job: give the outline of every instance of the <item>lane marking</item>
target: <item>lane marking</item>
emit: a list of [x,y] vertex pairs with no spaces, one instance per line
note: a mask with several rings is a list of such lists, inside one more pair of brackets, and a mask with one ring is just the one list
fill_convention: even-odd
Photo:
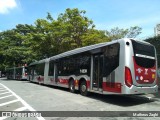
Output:
[[2,103],[1,102],[0,107],[6,105],[20,101],[17,99],[15,100],[10,101],[8,102]]
[[6,94],[11,92],[3,92],[5,93],[0,93],[0,95]]
[[27,109],[27,107],[23,107],[19,108],[14,110],[15,111],[23,111]]
[[9,96],[0,97],[0,99],[3,99],[14,95],[7,95]]
[[[0,83],[1,87],[2,86],[15,96],[29,111],[37,111],[33,108],[20,97],[6,86]],[[39,120],[46,120],[42,117],[35,117]]]

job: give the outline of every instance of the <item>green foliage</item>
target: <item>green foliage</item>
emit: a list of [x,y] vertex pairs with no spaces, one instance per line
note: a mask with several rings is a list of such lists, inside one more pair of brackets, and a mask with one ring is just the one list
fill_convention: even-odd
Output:
[[112,40],[114,40],[126,37],[129,38],[134,38],[140,34],[142,29],[143,28],[141,28],[137,26],[133,26],[135,27],[131,27],[128,29],[121,29],[117,27],[112,29],[109,31],[106,30],[105,32],[108,37]]
[[90,29],[85,33],[86,34],[82,36],[82,46],[86,46],[99,43],[104,42],[109,42],[111,39],[105,35],[105,32],[101,30]]
[[155,46],[157,54],[158,64],[159,68],[160,66],[160,36],[154,36],[156,37],[149,38],[144,41],[146,41],[150,43]]
[[82,10],[81,11],[76,8],[72,9],[68,8],[64,13],[59,14],[58,18],[56,20],[52,17],[50,13],[47,13],[47,15],[46,19],[37,19],[34,24],[35,25],[22,24],[18,24],[15,29],[8,30],[6,31],[0,32],[0,70],[4,70],[6,66],[7,67],[11,67],[20,65],[32,62],[36,60],[38,60],[50,57],[66,51],[85,46],[103,42],[107,42],[113,40],[113,39],[117,39],[128,36],[131,37],[135,37],[139,34],[141,33],[141,28],[137,27],[137,26],[129,28],[130,29],[119,29],[118,27],[110,30],[111,31],[103,30],[96,30],[92,20],[85,16],[86,11]]
[[93,21],[90,20],[86,17],[83,15],[87,12],[85,11],[80,11],[76,8],[77,9],[68,9],[70,8],[66,9],[65,13],[63,14],[61,13],[58,18],[58,21],[60,21],[62,25],[63,31],[65,31],[64,33],[65,37],[62,42],[62,46],[66,47],[64,46],[67,45],[72,45],[67,47],[71,47],[69,48],[72,49],[79,47],[82,47],[82,36],[84,36],[89,29],[90,28],[94,29]]
[[24,45],[24,41],[28,38],[26,37],[27,33],[31,30],[26,29],[30,26],[26,25],[20,25],[20,24],[16,26],[16,29],[8,30],[0,33],[0,56],[4,59],[1,59],[1,63],[3,63],[0,69],[4,70],[5,68],[5,67],[18,65],[20,64],[24,64],[30,62],[31,62],[32,56],[31,52],[28,47]]

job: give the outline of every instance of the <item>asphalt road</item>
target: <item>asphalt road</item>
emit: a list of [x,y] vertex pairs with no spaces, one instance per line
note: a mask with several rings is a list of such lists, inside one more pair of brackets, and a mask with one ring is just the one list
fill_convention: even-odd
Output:
[[[7,80],[1,77],[0,82],[0,111],[56,111],[60,113],[61,115],[62,111],[124,111],[124,113],[129,114],[134,114],[126,111],[160,111],[160,92],[156,94],[151,94],[140,96],[129,96],[107,95],[102,95],[93,93],[88,96],[89,97],[81,96],[78,92],[74,94],[69,92],[68,89],[57,87],[41,85],[27,81]],[[159,120],[160,118],[160,117],[130,117],[132,116],[124,117],[101,117],[97,115],[97,117],[76,117],[76,119],[81,120],[87,119],[88,120],[120,120],[129,120],[127,119],[134,120],[148,120],[152,119]],[[60,116],[52,117],[46,117],[24,118],[27,120],[35,119],[44,120],[44,119],[49,120],[55,119],[56,120],[75,120],[75,117],[71,117],[72,113],[69,118],[69,116],[59,117]],[[3,119],[10,120],[20,120],[23,118],[16,117],[14,118],[5,118]],[[113,116],[115,116],[122,113],[114,112],[108,112],[108,114],[113,114]],[[92,112],[90,113],[94,116],[97,112]]]

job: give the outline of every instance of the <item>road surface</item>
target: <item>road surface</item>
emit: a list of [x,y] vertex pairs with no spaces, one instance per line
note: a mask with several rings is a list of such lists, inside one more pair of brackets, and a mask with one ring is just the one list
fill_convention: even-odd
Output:
[[[35,111],[56,111],[60,113],[61,115],[61,111],[73,111],[124,111],[124,113],[134,114],[127,111],[131,111],[160,111],[160,98],[159,93],[155,94],[151,94],[140,96],[129,96],[107,95],[102,95],[93,93],[88,96],[89,97],[81,96],[78,92],[74,94],[69,92],[68,89],[57,87],[41,85],[35,83],[31,83],[28,81],[8,80],[4,78],[0,78],[0,111]],[[83,120],[85,119],[90,120],[107,120],[105,119],[114,120],[128,120],[126,119],[135,120],[148,120],[152,119],[159,120],[160,118],[160,117],[135,117],[130,116],[122,117],[101,117],[97,115],[97,117],[80,117],[76,118],[71,116],[59,117],[61,116],[51,117],[46,117],[24,118],[27,119],[36,119],[45,120],[43,119],[50,120],[54,119],[59,120],[76,120],[74,119]],[[122,113],[114,112],[109,112],[107,113],[112,115],[110,116],[115,116]],[[92,116],[96,116],[96,113],[100,115],[98,112],[91,112]],[[9,120],[15,119],[13,118],[5,118],[4,116],[4,119]],[[17,117],[16,120],[21,120],[22,118]],[[156,112],[155,112],[155,116],[156,116]],[[72,113],[75,114],[74,112]]]

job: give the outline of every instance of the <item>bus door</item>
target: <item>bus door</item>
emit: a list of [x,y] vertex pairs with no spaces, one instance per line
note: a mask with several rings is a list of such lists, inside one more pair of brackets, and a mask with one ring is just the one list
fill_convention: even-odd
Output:
[[103,75],[103,55],[101,54],[97,55],[94,55],[93,58],[93,84],[92,82],[93,86],[93,90],[97,90],[97,91],[102,89]]
[[57,64],[58,66],[58,62],[55,62],[54,67],[54,76],[55,84],[58,84],[58,76],[59,74]]
[[33,81],[34,80],[35,72],[35,66],[32,66],[31,69],[31,80]]

